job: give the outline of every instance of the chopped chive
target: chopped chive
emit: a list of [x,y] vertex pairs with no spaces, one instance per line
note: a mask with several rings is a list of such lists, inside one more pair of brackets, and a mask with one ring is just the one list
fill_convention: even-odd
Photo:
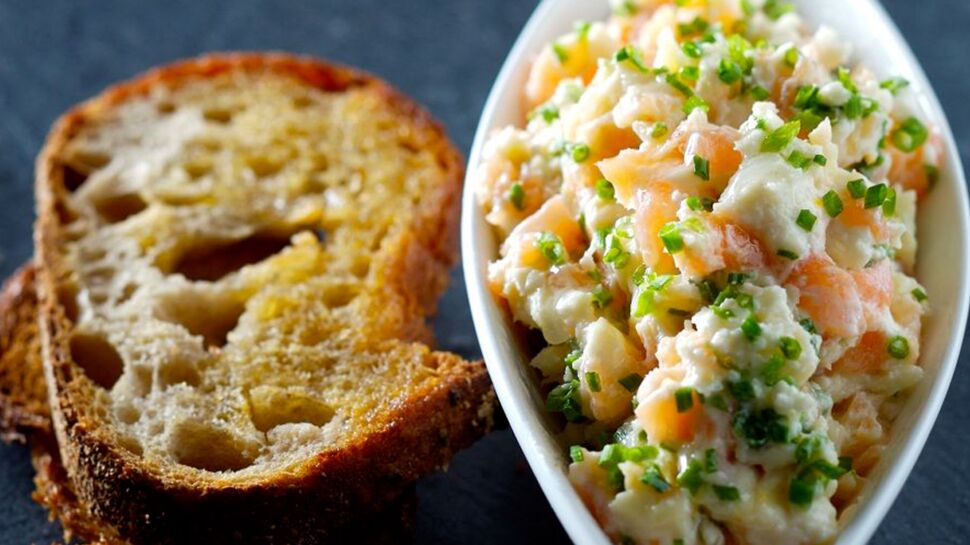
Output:
[[670,484],[665,480],[656,464],[653,464],[645,470],[641,477],[641,482],[650,486],[660,493],[663,493],[670,489]]
[[705,19],[697,15],[691,22],[678,24],[678,30],[682,37],[683,36],[705,32],[710,25]]
[[796,224],[804,230],[810,232],[817,220],[817,216],[816,216],[810,211],[806,209],[801,209],[796,219]]
[[708,160],[698,155],[694,155],[693,159],[694,169],[694,174],[701,179],[706,181],[710,179],[709,164]]
[[822,198],[823,206],[830,217],[834,218],[841,214],[844,208],[843,202],[836,191],[830,189]]
[[904,337],[898,335],[891,338],[888,343],[887,348],[888,353],[895,359],[905,359],[909,354],[910,350],[908,340]]
[[679,72],[679,76],[683,79],[689,81],[696,82],[699,78],[699,68],[696,66],[684,66]]
[[688,412],[693,406],[693,389],[690,387],[682,387],[677,389],[674,393],[677,411],[679,413]]
[[675,222],[670,222],[660,229],[658,235],[665,247],[668,253],[673,254],[683,250],[684,246],[683,240],[680,234],[680,226]]
[[617,63],[628,61],[636,67],[640,72],[649,72],[649,68],[643,59],[639,51],[631,45],[627,45],[616,52],[614,59]]
[[625,389],[632,393],[636,391],[644,377],[636,373],[632,373],[620,379],[619,382]]
[[894,95],[898,94],[898,92],[909,85],[909,81],[903,78],[899,77],[894,77],[883,81],[880,83],[880,87],[888,90]]
[[935,186],[939,178],[939,170],[936,166],[928,164],[924,164],[923,167],[924,172],[927,178],[928,184],[931,189]]
[[708,112],[710,108],[708,104],[703,99],[696,95],[691,95],[685,102],[682,109],[683,109],[684,113],[689,114],[696,109],[700,109],[703,111]]
[[674,74],[667,74],[665,77],[665,81],[671,86],[687,97],[693,96],[693,91],[685,84]]
[[858,179],[847,182],[846,186],[848,191],[853,198],[857,199],[861,198],[865,196],[866,192],[865,179]]
[[655,139],[661,138],[667,134],[668,130],[666,124],[662,122],[657,122],[659,123],[655,123],[651,132],[651,137]]
[[916,300],[921,303],[927,301],[928,297],[924,290],[918,287],[912,290],[911,293]]
[[599,283],[593,291],[594,305],[600,308],[607,308],[613,299],[612,293],[605,287]]
[[742,79],[743,75],[741,67],[735,62],[726,58],[721,60],[718,66],[717,73],[720,80],[729,86]]
[[787,157],[786,161],[794,167],[796,168],[803,169],[803,170],[810,166],[812,159],[811,157],[805,155],[796,149],[792,151],[790,155]]
[[631,16],[638,11],[637,6],[633,0],[624,0],[614,8],[614,13],[619,16]]
[[736,501],[740,499],[740,494],[737,488],[732,486],[712,485],[712,489],[720,501]]
[[799,358],[801,354],[801,345],[796,338],[784,336],[779,339],[780,348],[786,359],[795,360]]
[[754,310],[754,302],[753,298],[750,294],[744,293],[738,293],[735,298],[736,303],[741,307],[750,310]]
[[701,474],[702,468],[701,464],[696,460],[691,460],[687,466],[677,477],[677,484],[683,488],[685,488],[692,494],[696,493],[703,483]]
[[864,206],[867,209],[878,207],[885,201],[888,195],[888,189],[885,183],[881,183],[868,187],[865,193]]
[[719,318],[723,320],[727,320],[734,317],[734,313],[730,309],[718,306],[712,306],[711,309],[712,313]]
[[799,86],[795,99],[793,103],[794,107],[801,109],[806,109],[810,108],[816,104],[819,91],[819,87],[814,85]]
[[713,473],[717,471],[717,453],[714,448],[710,448],[705,451],[704,466],[704,471],[707,473]]
[[743,401],[754,399],[755,395],[754,387],[751,381],[742,378],[736,381],[727,381],[727,387],[728,391],[736,400]]
[[745,337],[750,341],[756,340],[761,334],[762,330],[760,325],[753,315],[749,315],[742,323],[740,327]]
[[762,101],[766,100],[770,97],[770,93],[765,87],[758,85],[754,85],[749,91],[752,98],[757,101]]
[[808,332],[813,335],[818,333],[817,329],[813,321],[809,318],[804,318],[799,320],[799,324]]
[[896,147],[905,152],[912,152],[923,144],[926,140],[928,136],[928,131],[924,125],[915,117],[909,117],[904,121],[891,133],[890,137]]
[[794,47],[790,47],[785,53],[783,59],[786,65],[790,67],[794,67],[798,61],[799,55],[799,51]]
[[540,233],[535,242],[537,249],[554,265],[563,265],[566,261],[566,252],[562,242],[556,234],[547,231]]
[[760,149],[763,152],[778,152],[787,146],[798,134],[800,130],[800,122],[796,120],[787,123],[769,133],[762,142]]
[[600,392],[602,388],[599,375],[595,372],[586,372],[585,377],[590,390],[590,391],[595,392]]
[[553,42],[551,46],[553,52],[560,63],[561,64],[565,64],[568,59],[568,53],[566,49],[559,43]]
[[763,381],[766,385],[771,386],[775,384],[781,380],[781,372],[785,365],[785,360],[776,354],[773,354],[759,372]]
[[584,461],[584,453],[581,447],[577,445],[570,446],[570,458],[574,463],[578,463]]
[[698,59],[702,57],[702,52],[699,45],[697,43],[688,41],[683,43],[681,47],[682,50],[685,55],[691,58]]
[[583,162],[589,158],[590,154],[590,149],[588,145],[583,143],[576,143],[571,146],[571,156],[574,162],[579,163]]
[[696,212],[703,211],[701,210],[711,211],[713,207],[714,202],[712,199],[705,197],[701,197],[691,196],[686,199],[686,203],[689,209]]
[[598,197],[604,200],[613,200],[615,197],[615,190],[613,184],[604,178],[600,178],[595,184],[595,191]]
[[862,97],[855,92],[846,103],[842,107],[842,111],[846,118],[851,119],[856,119],[863,116],[863,110]]
[[589,31],[591,27],[591,23],[587,21],[577,21],[574,26],[575,31],[579,40],[583,41],[587,39]]
[[579,380],[572,380],[556,387],[551,390],[547,397],[545,407],[547,411],[554,412],[561,412],[568,422],[579,422],[585,419],[583,415],[579,399]]
[[524,205],[525,193],[523,187],[520,183],[516,182],[510,187],[508,197],[512,205],[518,210],[524,210]]
[[790,482],[789,493],[789,501],[793,504],[799,506],[806,506],[812,503],[815,491],[815,479],[810,481],[796,477]]
[[895,215],[896,209],[896,204],[897,196],[896,192],[894,188],[890,187],[888,190],[887,196],[882,205],[882,209],[885,216],[891,216]]
[[827,159],[824,155],[820,154],[816,154],[812,159],[812,161],[816,164],[820,166],[825,166],[827,163]]
[[729,272],[727,276],[727,281],[729,285],[733,285],[738,286],[742,285],[748,279],[748,275],[738,272]]

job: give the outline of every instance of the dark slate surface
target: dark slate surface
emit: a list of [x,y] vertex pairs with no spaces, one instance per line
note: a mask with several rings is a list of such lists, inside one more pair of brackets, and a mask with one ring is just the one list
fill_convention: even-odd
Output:
[[[47,2],[1,0],[0,5],[0,243],[0,272],[4,277],[31,254],[32,166],[48,125],[68,106],[100,91],[105,85],[157,64],[211,50],[242,49],[278,49],[317,55],[375,71],[427,106],[446,126],[460,148],[468,151],[481,108],[502,60],[533,7],[533,2],[517,0],[384,1],[380,0],[275,2],[256,0],[171,0],[160,2],[62,0]],[[509,429],[501,429],[455,459],[449,472],[426,477],[418,486],[419,506],[416,539],[420,543],[558,543],[567,541],[537,486]],[[965,350],[942,413],[912,476],[873,541],[881,544],[966,543],[970,537],[970,444],[965,437],[970,419],[970,363]],[[970,151],[970,106],[965,98],[970,72],[965,53],[970,46],[970,3],[965,0],[884,0],[925,67],[951,120],[964,158]],[[20,446],[0,446],[0,544],[48,543],[59,536],[56,528],[46,522],[43,510],[27,499],[32,488],[28,453]],[[460,276],[457,270],[436,324],[441,346],[469,357],[479,356]]]

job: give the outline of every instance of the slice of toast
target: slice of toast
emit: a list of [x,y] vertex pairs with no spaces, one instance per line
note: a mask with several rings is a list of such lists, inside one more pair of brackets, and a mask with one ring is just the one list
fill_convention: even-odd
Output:
[[446,464],[453,453],[487,431],[494,399],[483,365],[426,348],[431,335],[425,321],[444,287],[454,257],[461,160],[438,125],[425,112],[380,80],[348,69],[286,55],[224,54],[174,64],[120,85],[66,114],[54,127],[37,162],[38,223],[35,231],[40,333],[53,425],[63,462],[78,498],[94,515],[133,543],[320,543],[353,516],[393,502],[419,475]]
[[[17,270],[4,282],[0,295],[0,440],[7,442],[29,442],[32,464],[35,470],[33,499],[47,509],[51,520],[57,519],[64,532],[64,542],[89,545],[130,545],[121,539],[113,528],[100,522],[77,497],[61,462],[50,419],[37,324],[37,301],[34,281],[35,275],[33,263],[29,262]],[[414,531],[416,495],[412,488],[377,514],[369,513],[357,518],[341,529],[333,541],[351,540],[359,544],[397,544]]]
[[13,441],[24,442],[31,433],[50,431],[50,415],[47,400],[37,323],[37,306],[34,265],[27,263],[14,272],[3,284],[0,294],[0,439],[7,442]]

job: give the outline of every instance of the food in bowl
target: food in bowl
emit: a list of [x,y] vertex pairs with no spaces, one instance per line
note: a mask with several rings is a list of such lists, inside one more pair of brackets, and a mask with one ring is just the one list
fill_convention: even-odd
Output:
[[563,442],[571,445],[569,477],[607,533],[620,543],[816,543],[830,540],[881,453],[906,393],[920,380],[919,353],[921,318],[928,309],[926,293],[912,275],[916,256],[915,216],[918,200],[930,189],[943,159],[942,139],[924,122],[904,79],[880,79],[864,67],[849,65],[850,45],[825,27],[809,33],[799,16],[781,1],[620,1],[607,22],[581,22],[542,51],[533,63],[522,97],[531,112],[524,126],[499,129],[486,142],[474,179],[479,203],[502,243],[499,258],[488,266],[489,285],[517,322],[537,331],[544,346],[531,361],[547,391],[547,408],[564,416]]

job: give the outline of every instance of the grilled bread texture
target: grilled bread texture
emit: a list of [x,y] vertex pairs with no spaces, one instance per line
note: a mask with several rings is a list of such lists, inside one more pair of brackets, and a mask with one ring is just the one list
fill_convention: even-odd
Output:
[[52,421],[63,464],[79,500],[96,518],[133,543],[317,543],[329,540],[349,519],[391,503],[420,475],[440,466],[488,429],[494,399],[483,365],[428,348],[431,335],[425,318],[434,311],[454,258],[461,159],[438,125],[421,109],[377,78],[314,60],[274,54],[220,54],[163,67],[114,88],[68,112],[54,127],[37,162],[38,221],[35,232],[40,336]]

